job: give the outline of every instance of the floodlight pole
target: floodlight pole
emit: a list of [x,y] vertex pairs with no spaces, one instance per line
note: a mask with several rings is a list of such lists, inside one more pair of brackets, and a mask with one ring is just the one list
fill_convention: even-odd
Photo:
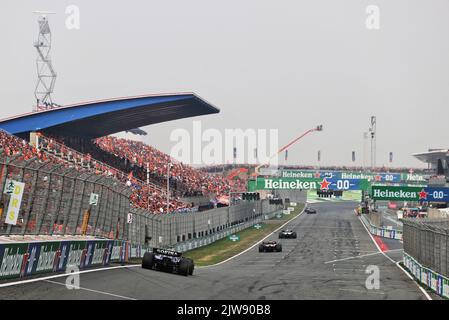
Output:
[[376,132],[376,116],[371,116],[370,125],[369,132],[370,130],[371,136],[371,170],[373,171],[376,166],[376,137],[377,139]]

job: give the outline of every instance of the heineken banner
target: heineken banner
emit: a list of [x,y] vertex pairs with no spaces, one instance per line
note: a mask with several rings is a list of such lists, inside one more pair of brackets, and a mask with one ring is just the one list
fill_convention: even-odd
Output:
[[449,188],[418,187],[404,186],[380,186],[372,185],[372,198],[375,200],[386,200],[409,201],[416,201],[439,202],[449,202]]
[[407,182],[425,182],[426,180],[425,176],[424,175],[416,174],[404,173],[402,174],[401,175],[401,180]]
[[365,179],[371,182],[395,183],[406,182],[426,182],[425,175],[405,173],[366,173],[346,171],[312,170],[291,170],[287,169],[281,170],[269,168],[261,168],[259,172],[261,176],[270,176],[284,178],[308,178],[312,179],[313,178],[317,179],[321,178],[340,179]]
[[322,178],[335,179],[362,179],[374,182],[382,182],[397,183],[401,181],[401,174],[397,173],[364,173],[356,172],[334,171],[326,171],[320,170],[316,171],[304,170],[282,170],[281,174],[281,178],[313,178],[318,179]]
[[252,192],[259,190],[271,190],[275,189],[280,190],[349,190],[367,190],[369,186],[369,182],[365,179],[346,179],[324,178],[319,179],[315,178],[300,178],[294,179],[284,178],[258,178],[258,179],[248,181],[248,190]]

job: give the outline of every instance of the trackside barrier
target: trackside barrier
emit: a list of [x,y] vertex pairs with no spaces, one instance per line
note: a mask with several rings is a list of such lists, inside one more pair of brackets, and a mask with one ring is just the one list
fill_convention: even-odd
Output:
[[179,252],[183,252],[199,248],[203,246],[208,245],[214,242],[219,240],[230,236],[245,229],[252,227],[254,225],[273,218],[278,214],[282,214],[283,210],[278,210],[273,212],[269,213],[257,218],[230,228],[212,235],[198,239],[189,240],[178,244],[174,245],[174,249]]
[[113,262],[123,263],[127,262],[132,258],[140,258],[151,248],[140,245],[132,245],[128,242],[115,240],[75,240],[71,241],[58,241],[36,242],[12,243],[4,243],[0,244],[0,280],[26,277],[36,275],[48,273],[63,272],[74,267],[81,269],[79,270],[97,266],[106,266]]
[[434,271],[421,265],[418,261],[408,254],[404,252],[404,256],[403,261],[405,266],[413,276],[418,282],[432,289],[436,293],[442,297],[449,298],[449,279]]
[[211,236],[205,237],[204,238],[191,240],[181,243],[174,245],[174,249],[179,252],[183,252],[199,248],[210,244],[214,242],[232,235],[238,232],[253,226],[253,225],[261,222],[264,220],[259,218],[246,223],[241,224],[226,230],[222,232],[219,232]]
[[213,235],[199,239],[191,240],[176,244],[174,247],[175,250],[179,252],[183,252],[199,248],[210,244],[221,239],[228,237],[234,234],[243,230],[251,227],[256,224],[261,223],[262,221],[274,218],[276,215],[282,213],[282,210],[278,210],[273,212],[269,214],[264,215],[264,217],[255,219],[245,223],[240,224],[236,226],[217,233]]
[[362,213],[361,218],[362,221],[369,230],[371,234],[385,238],[393,239],[398,240],[402,240],[403,236],[403,232],[401,230],[391,229],[384,228],[378,227],[370,223],[364,215]]

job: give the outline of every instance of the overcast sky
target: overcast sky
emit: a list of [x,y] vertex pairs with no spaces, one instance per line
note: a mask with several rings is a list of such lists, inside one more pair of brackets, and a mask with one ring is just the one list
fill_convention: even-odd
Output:
[[[317,151],[322,150],[322,165],[351,165],[351,152],[355,149],[358,166],[363,163],[363,132],[368,130],[370,116],[376,114],[378,135],[378,165],[388,164],[389,151],[395,152],[393,166],[423,166],[411,154],[433,148],[449,148],[449,0],[390,0],[386,1],[340,0],[279,1],[253,0],[170,0],[124,1],[82,0],[65,1],[7,0],[0,2],[2,41],[0,52],[0,74],[1,118],[30,111],[34,102],[33,92],[36,81],[34,42],[38,32],[35,10],[55,11],[50,20],[53,37],[52,63],[58,74],[53,100],[60,104],[69,104],[87,100],[153,93],[193,91],[222,110],[218,115],[201,117],[204,128],[230,129],[235,128],[279,128],[280,146],[317,124],[324,124],[324,132],[309,136],[289,150],[288,164],[317,164]],[[174,128],[192,129],[192,118],[146,127],[148,134],[145,141],[168,153],[173,145],[168,138]],[[80,30],[66,29],[67,5],[77,5],[80,10]],[[377,5],[380,10],[380,30],[368,30],[366,25],[368,5]]]

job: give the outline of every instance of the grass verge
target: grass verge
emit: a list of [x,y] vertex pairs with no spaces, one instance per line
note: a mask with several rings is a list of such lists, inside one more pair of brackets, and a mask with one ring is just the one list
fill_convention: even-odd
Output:
[[241,239],[239,241],[233,242],[228,238],[224,238],[204,247],[185,252],[182,256],[192,258],[197,266],[206,266],[215,264],[223,261],[245,250],[261,240],[266,236],[271,233],[281,225],[297,216],[304,209],[304,204],[300,204],[298,203],[293,212],[289,215],[284,215],[280,218],[275,218],[264,222],[259,225],[263,226],[259,229],[252,227],[241,231],[235,234]]

